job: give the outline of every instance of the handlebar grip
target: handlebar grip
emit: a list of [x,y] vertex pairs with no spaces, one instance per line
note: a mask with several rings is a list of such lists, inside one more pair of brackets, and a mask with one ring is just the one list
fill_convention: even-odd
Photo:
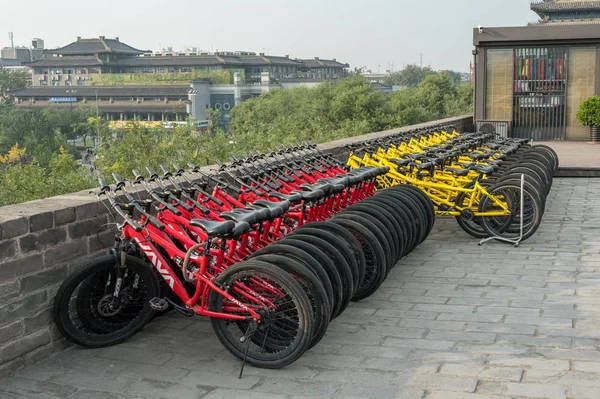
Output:
[[159,176],[158,175],[151,166],[147,166],[146,169],[150,175],[151,178],[155,178]]
[[124,185],[125,187],[125,181],[115,172],[113,172],[112,175],[113,179],[115,180],[116,186],[118,189],[123,187]]
[[161,164],[159,165],[161,169],[165,174],[166,176],[166,174],[170,174],[170,172],[167,166],[163,164]]
[[99,176],[98,179],[99,184],[102,191],[110,191],[110,187],[102,176]]
[[161,231],[165,229],[165,225],[154,217],[150,215],[147,215],[148,224],[149,223],[151,224]]
[[140,173],[140,171],[136,169],[132,169],[132,172],[134,176],[135,180],[144,180],[144,176]]
[[183,173],[186,171],[178,165],[180,164],[174,163],[172,164],[175,169],[176,170],[178,174]]
[[224,165],[222,161],[220,159],[216,159],[215,161],[216,163],[219,167],[223,167]]

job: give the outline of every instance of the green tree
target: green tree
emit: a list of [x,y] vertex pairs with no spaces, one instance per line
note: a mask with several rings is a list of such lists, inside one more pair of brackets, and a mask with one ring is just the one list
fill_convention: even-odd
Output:
[[412,88],[417,87],[427,76],[437,74],[430,66],[422,67],[415,64],[410,64],[405,66],[402,70],[392,73],[384,80],[384,83],[391,86],[396,85]]
[[419,84],[415,92],[415,98],[419,105],[429,112],[434,119],[446,117],[448,113],[448,101],[453,101],[457,94],[456,86],[452,82],[450,75],[445,73],[444,73],[427,76],[424,81]]
[[11,103],[12,101],[12,96],[7,92],[14,90],[26,87],[28,79],[28,75],[26,71],[21,69],[13,69],[4,67],[0,65],[0,103],[8,102]]

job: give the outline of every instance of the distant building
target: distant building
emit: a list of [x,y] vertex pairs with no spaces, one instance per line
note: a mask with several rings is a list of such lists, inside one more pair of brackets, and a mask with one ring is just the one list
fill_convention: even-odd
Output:
[[5,47],[0,50],[0,59],[11,60],[15,60],[21,63],[27,63],[42,59],[44,56],[44,40],[36,38],[32,42],[32,47],[14,46],[16,47]]
[[474,43],[475,119],[479,128],[494,128],[503,135],[541,140],[589,140],[589,129],[580,125],[576,118],[581,102],[591,96],[600,94],[600,1],[576,1],[558,0],[532,3],[530,8],[541,18],[537,23],[521,27],[478,27],[473,30]]
[[566,23],[573,24],[584,24],[592,22],[600,22],[600,1],[561,0],[545,0],[532,3],[530,7],[540,17],[539,24],[562,24]]
[[[17,100],[17,106],[30,107],[64,106],[71,107],[75,104],[95,102],[97,93],[99,111],[105,114],[108,120],[123,120],[172,121],[183,120],[187,114],[200,121],[206,118],[206,109],[210,108],[220,110],[226,123],[230,109],[241,102],[271,89],[313,85],[322,81],[342,78],[347,75],[348,64],[341,63],[334,59],[293,59],[288,56],[272,56],[244,51],[204,53],[193,48],[177,53],[168,48],[158,53],[138,49],[121,42],[119,38],[111,39],[101,36],[99,38],[85,39],[78,37],[76,41],[58,49],[46,50],[44,58],[25,63],[33,70],[32,86],[12,93]],[[221,71],[232,79],[226,84],[214,84],[207,80],[209,73]],[[106,77],[112,83],[106,86],[105,75],[116,75]]]

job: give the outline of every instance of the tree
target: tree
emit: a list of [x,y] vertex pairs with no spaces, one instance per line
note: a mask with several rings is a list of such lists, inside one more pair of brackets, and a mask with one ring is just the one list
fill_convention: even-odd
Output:
[[427,76],[432,75],[437,73],[429,66],[421,67],[415,64],[409,64],[400,71],[395,72],[390,74],[384,81],[384,83],[391,86],[395,85],[407,87],[412,88],[417,87]]
[[28,75],[26,71],[21,69],[13,69],[4,67],[0,65],[0,103],[9,102],[7,103],[12,103],[12,96],[9,95],[9,91],[18,89],[26,87],[28,78]]
[[454,71],[450,70],[443,70],[439,72],[442,73],[447,73],[449,76],[453,84],[457,84],[461,83],[462,79],[462,74],[459,72]]
[[452,83],[450,75],[445,73],[444,73],[427,76],[424,81],[419,84],[415,92],[415,97],[418,103],[433,116],[433,119],[442,118],[448,115],[448,102],[453,101],[457,93],[456,86]]

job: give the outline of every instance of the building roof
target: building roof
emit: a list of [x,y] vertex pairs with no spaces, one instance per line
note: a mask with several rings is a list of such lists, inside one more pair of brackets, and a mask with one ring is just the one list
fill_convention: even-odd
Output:
[[50,50],[46,50],[45,52],[50,54],[67,55],[91,55],[109,53],[125,55],[139,55],[148,52],[136,49],[124,43],[120,42],[118,38],[112,39],[106,39],[103,35],[98,38],[82,39],[79,36],[76,41],[58,49]]
[[302,63],[309,68],[340,68],[347,67],[350,65],[341,63],[334,59],[332,60],[323,59],[317,58],[312,59],[298,59],[296,60]]
[[10,66],[20,66],[22,65],[20,61],[21,60],[15,59],[0,58],[0,65],[9,67]]
[[571,11],[600,11],[600,1],[591,1],[569,0],[545,0],[538,2],[532,3],[530,7],[532,11],[536,12],[542,18],[547,16],[550,14]]
[[56,67],[65,66],[81,67],[86,66],[99,66],[104,64],[97,56],[80,56],[58,57],[54,57],[52,56],[28,63],[24,64],[31,67],[49,67],[58,66]]
[[[128,85],[122,86],[33,86],[17,90],[11,91],[10,94],[17,97],[94,97],[97,89],[98,96],[106,97],[117,96],[133,97],[138,96],[144,97],[163,96],[187,96],[190,86],[180,85],[148,85],[142,86]],[[67,90],[73,90],[77,93],[66,93]]]

